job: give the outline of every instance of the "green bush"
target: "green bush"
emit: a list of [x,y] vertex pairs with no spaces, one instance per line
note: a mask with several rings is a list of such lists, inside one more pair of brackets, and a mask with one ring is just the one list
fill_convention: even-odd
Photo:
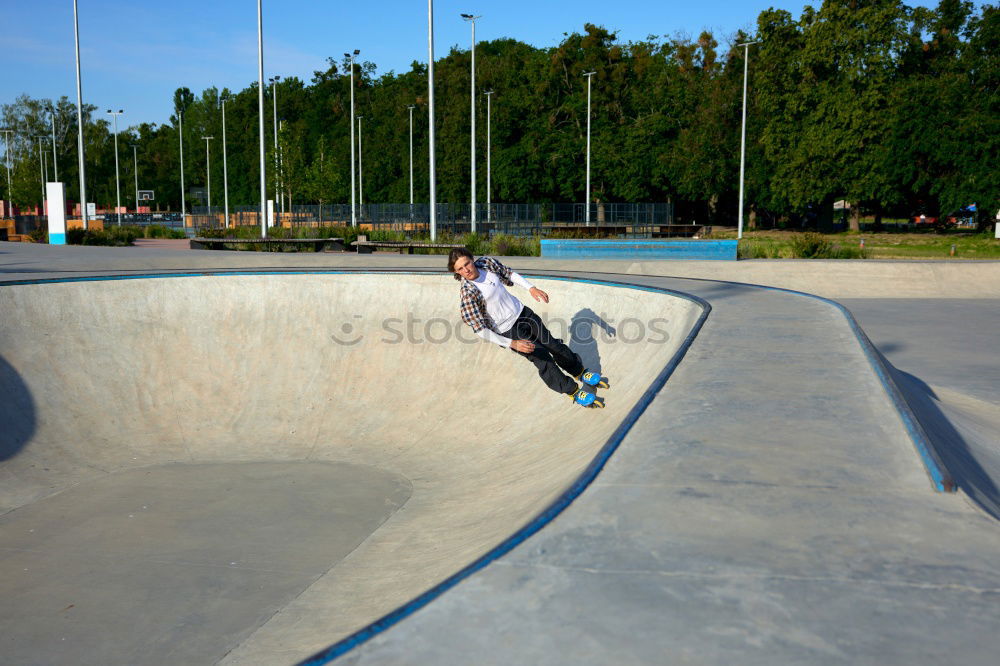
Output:
[[111,226],[103,230],[94,230],[72,229],[67,232],[67,244],[102,246],[129,246],[134,244],[135,239],[142,236],[142,230],[138,227],[122,226],[124,227]]
[[150,239],[160,238],[175,239],[182,239],[186,237],[184,231],[167,227],[163,225],[150,225],[142,228],[142,237]]

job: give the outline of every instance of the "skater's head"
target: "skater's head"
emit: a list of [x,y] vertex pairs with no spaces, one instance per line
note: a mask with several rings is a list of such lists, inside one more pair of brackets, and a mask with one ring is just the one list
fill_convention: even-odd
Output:
[[478,270],[474,264],[474,258],[471,252],[467,248],[453,248],[449,255],[448,270],[454,273],[455,280],[467,279],[472,280],[478,277]]

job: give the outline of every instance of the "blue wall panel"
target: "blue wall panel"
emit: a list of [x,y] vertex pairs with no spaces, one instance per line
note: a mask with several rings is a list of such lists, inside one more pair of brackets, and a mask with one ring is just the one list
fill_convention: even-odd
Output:
[[692,260],[737,260],[737,240],[610,240],[542,239],[541,244],[541,253],[543,257],[562,259],[605,259],[638,260],[677,259]]

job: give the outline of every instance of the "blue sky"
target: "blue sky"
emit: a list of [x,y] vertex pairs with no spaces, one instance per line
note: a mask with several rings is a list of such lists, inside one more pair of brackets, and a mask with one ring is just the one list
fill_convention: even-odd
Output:
[[[213,85],[240,91],[257,78],[257,28],[255,0],[191,0],[120,2],[79,0],[84,101],[101,108],[123,108],[126,112],[120,121],[124,127],[143,122],[167,122],[173,93],[177,87],[186,86],[197,94]],[[759,12],[771,6],[788,10],[797,18],[806,2],[760,2],[753,0],[702,0],[695,2],[576,0],[565,2],[510,0],[489,3],[481,0],[435,0],[435,58],[445,56],[453,45],[467,50],[471,31],[459,13],[483,15],[477,23],[477,41],[511,37],[542,48],[559,44],[565,32],[581,31],[585,21],[605,26],[627,42],[653,35],[671,36],[682,34],[694,37],[703,29],[712,29],[721,44],[739,28],[751,29]],[[405,71],[413,60],[427,61],[427,2],[420,0],[368,2],[264,1],[265,76],[297,76],[308,83],[314,70],[325,69],[326,58],[358,47],[362,59],[376,63],[379,73]],[[0,0],[0,23],[5,35],[0,66],[0,103],[9,103],[22,93],[38,98],[76,97],[72,0]],[[937,2],[910,2],[914,5],[934,6]]]

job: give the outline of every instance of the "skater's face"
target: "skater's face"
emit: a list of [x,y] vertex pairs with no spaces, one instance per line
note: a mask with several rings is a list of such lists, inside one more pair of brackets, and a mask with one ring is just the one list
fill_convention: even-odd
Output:
[[470,258],[463,256],[454,263],[454,272],[461,277],[470,280],[474,280],[478,275],[478,271],[473,262]]

